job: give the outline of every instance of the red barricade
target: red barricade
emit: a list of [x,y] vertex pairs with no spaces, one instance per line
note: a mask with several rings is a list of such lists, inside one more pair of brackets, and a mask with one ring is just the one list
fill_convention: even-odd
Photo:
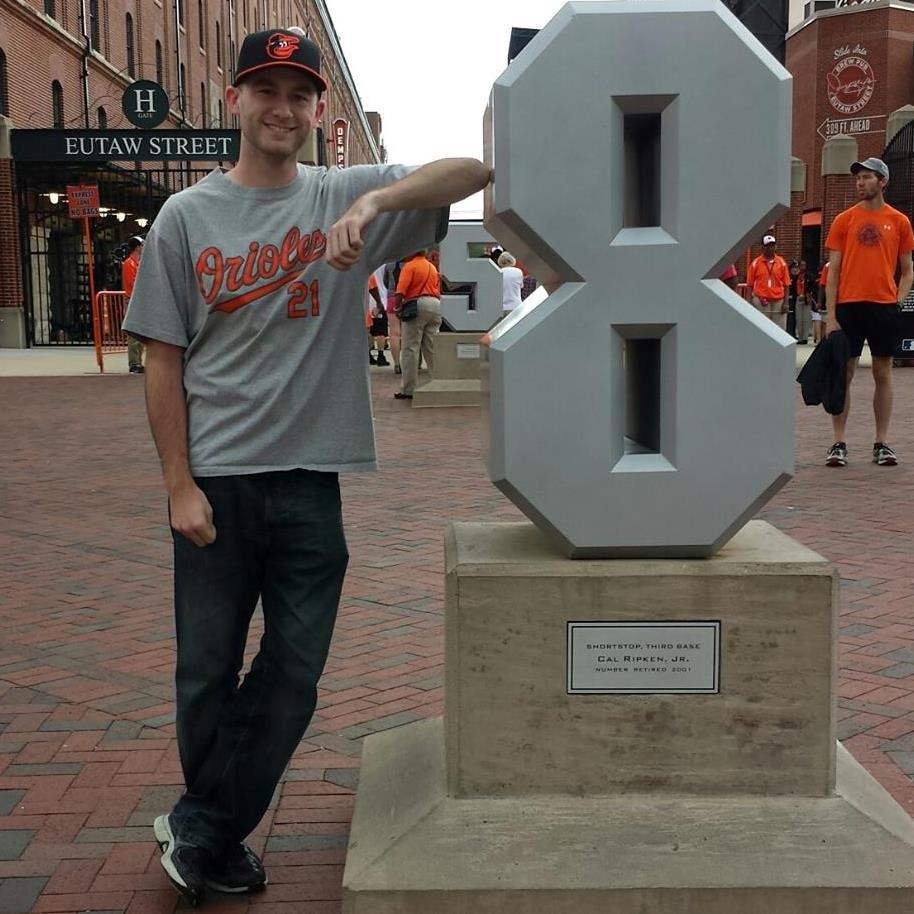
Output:
[[122,325],[127,306],[128,299],[125,291],[103,291],[96,294],[93,306],[93,331],[97,360],[100,372],[104,372],[104,354],[127,352],[128,337],[122,329]]

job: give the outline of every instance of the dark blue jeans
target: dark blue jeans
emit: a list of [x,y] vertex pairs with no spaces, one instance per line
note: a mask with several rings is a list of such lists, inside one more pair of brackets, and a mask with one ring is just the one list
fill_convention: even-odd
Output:
[[[326,660],[348,560],[337,474],[301,470],[240,476],[200,478],[195,480],[212,504],[217,537],[214,543],[201,549],[173,530],[175,569],[177,734],[186,790],[173,811],[173,824],[187,841],[215,850],[242,840],[254,829],[265,812],[284,769],[307,728],[316,704],[317,684]],[[263,602],[264,630],[258,653],[243,681],[238,684],[249,626],[258,598]]]

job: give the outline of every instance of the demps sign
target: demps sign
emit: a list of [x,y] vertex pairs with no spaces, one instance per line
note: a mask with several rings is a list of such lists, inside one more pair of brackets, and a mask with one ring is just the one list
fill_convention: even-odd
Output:
[[145,131],[127,130],[64,130],[18,129],[11,132],[12,154],[14,160],[21,162],[74,162],[194,160],[199,161],[237,161],[241,136],[237,130],[210,130],[200,131],[178,130]]

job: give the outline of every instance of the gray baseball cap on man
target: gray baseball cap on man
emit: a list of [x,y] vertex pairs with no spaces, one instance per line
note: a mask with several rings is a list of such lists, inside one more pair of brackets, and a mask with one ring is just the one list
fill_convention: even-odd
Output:
[[855,175],[862,170],[867,170],[871,171],[887,180],[889,179],[889,171],[888,167],[884,161],[875,157],[870,157],[862,161],[854,162],[850,167],[850,172]]

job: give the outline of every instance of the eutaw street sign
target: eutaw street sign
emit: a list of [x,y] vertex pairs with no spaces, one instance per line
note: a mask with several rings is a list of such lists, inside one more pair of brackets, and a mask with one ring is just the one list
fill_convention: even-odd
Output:
[[11,132],[13,160],[21,162],[160,161],[169,160],[216,161],[237,161],[241,136],[237,130],[158,130],[150,131],[128,130],[74,130],[16,129]]

